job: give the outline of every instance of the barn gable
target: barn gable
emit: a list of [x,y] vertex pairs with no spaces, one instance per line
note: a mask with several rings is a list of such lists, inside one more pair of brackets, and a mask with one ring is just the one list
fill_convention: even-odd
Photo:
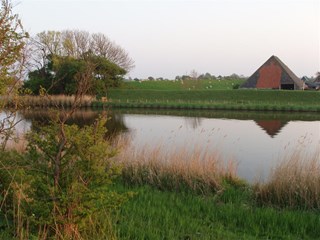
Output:
[[253,75],[249,77],[247,81],[240,87],[245,88],[251,88],[272,89],[303,89],[303,81],[296,76],[279,58],[275,56],[271,56]]

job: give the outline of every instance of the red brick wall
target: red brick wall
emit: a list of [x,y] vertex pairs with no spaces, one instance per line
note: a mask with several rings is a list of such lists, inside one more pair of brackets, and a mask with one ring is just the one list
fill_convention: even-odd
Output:
[[281,83],[280,83],[282,71],[281,67],[279,65],[272,61],[269,65],[266,65],[262,67],[259,71],[259,76],[256,87],[259,88],[279,88]]

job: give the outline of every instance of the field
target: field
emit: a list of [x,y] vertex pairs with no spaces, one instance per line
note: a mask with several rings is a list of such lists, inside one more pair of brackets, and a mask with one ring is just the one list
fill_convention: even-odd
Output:
[[139,82],[135,81],[127,82],[123,83],[122,88],[125,89],[133,89],[156,90],[196,90],[194,89],[200,90],[209,89],[222,90],[226,90],[236,88],[244,82],[244,80],[193,80],[175,81],[171,81],[143,81]]
[[131,82],[123,83],[121,88],[108,90],[106,96],[108,100],[107,103],[98,102],[92,102],[94,107],[108,106],[122,108],[138,108],[191,109],[236,110],[279,111],[291,111],[320,112],[320,105],[316,103],[320,101],[320,92],[312,91],[269,90],[243,89],[237,89],[245,80],[189,80],[187,81],[153,81]]

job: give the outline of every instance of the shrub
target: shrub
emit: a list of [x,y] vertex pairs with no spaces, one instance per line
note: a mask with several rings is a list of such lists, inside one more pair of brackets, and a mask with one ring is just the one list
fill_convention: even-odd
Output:
[[5,164],[6,168],[0,172],[2,188],[1,196],[7,198],[2,201],[2,214],[10,220],[12,229],[17,237],[25,239],[32,235],[36,236],[40,239],[54,238],[59,239],[88,239],[104,237],[111,238],[113,233],[111,226],[110,212],[116,209],[127,199],[127,195],[111,192],[107,189],[114,177],[120,174],[120,167],[109,160],[117,152],[105,138],[106,131],[104,126],[106,122],[105,118],[100,118],[91,126],[79,127],[75,125],[68,126],[55,123],[49,126],[41,128],[41,132],[33,132],[28,135],[29,145],[28,150],[24,155],[17,153],[6,153],[5,159],[12,161]]

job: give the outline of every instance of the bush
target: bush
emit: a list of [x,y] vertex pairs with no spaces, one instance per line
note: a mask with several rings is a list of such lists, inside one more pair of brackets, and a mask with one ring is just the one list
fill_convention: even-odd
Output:
[[29,143],[28,151],[23,155],[16,152],[1,152],[1,159],[7,159],[5,170],[0,171],[2,204],[1,218],[9,219],[7,226],[11,228],[15,236],[25,239],[33,235],[41,239],[53,238],[58,239],[81,239],[106,237],[104,239],[112,238],[113,232],[111,226],[110,212],[118,208],[127,198],[127,194],[119,194],[109,191],[108,187],[116,176],[120,174],[120,168],[109,159],[117,153],[105,138],[106,131],[104,126],[106,122],[105,118],[99,118],[94,125],[80,128],[75,125],[68,126],[54,123],[50,126],[41,128],[40,132],[30,133],[28,137]]

